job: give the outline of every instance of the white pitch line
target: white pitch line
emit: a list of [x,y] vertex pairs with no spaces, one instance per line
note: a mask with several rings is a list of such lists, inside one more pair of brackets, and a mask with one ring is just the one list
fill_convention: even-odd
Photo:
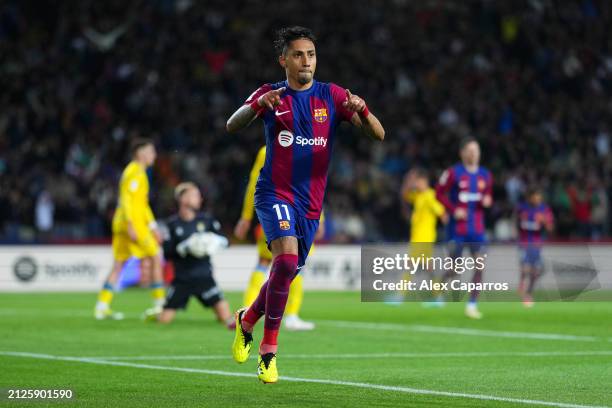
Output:
[[[401,358],[451,358],[455,357],[460,358],[485,357],[565,357],[588,356],[612,356],[612,350],[595,350],[593,351],[578,351],[574,352],[556,351],[534,352],[443,352],[437,353],[425,352],[421,353],[417,352],[403,353],[366,353],[362,354],[356,353],[332,354],[283,354],[282,359],[368,359]],[[98,356],[78,357],[93,360],[116,361],[122,360],[131,361],[146,360],[144,361],[167,360],[232,360],[229,355],[142,355],[138,356]]]
[[412,325],[413,330],[432,333],[433,332],[439,333],[458,334],[481,336],[487,336],[504,337],[530,339],[547,340],[587,341],[595,341],[600,340],[596,337],[592,336],[586,336],[546,333],[524,332],[500,331],[476,329],[445,327],[418,325]]
[[[368,389],[423,395],[430,395],[491,401],[498,401],[534,405],[549,406],[561,408],[608,408],[606,407],[537,400],[495,396],[491,395],[462,393],[432,390],[405,387],[346,381],[322,379],[291,377],[282,376],[282,381],[293,382],[313,383],[340,386],[354,387]],[[50,360],[78,362],[102,365],[118,366],[145,369],[194,373],[223,376],[255,378],[254,374],[203,369],[153,365],[115,361],[110,361],[73,357],[23,352],[0,351],[0,355],[16,357],[34,358]]]
[[317,323],[334,327],[361,329],[371,330],[375,329],[382,330],[405,331],[413,331],[431,333],[457,334],[462,335],[493,337],[514,338],[544,340],[581,341],[592,342],[604,339],[593,336],[585,336],[550,333],[520,332],[476,329],[441,326],[415,325],[405,325],[389,323],[360,322],[355,321],[318,320]]
[[[114,361],[125,360],[130,360],[134,361],[141,360],[151,361],[158,360],[224,360],[233,361],[230,355],[178,355],[174,356],[154,355],[146,356],[148,355],[143,355],[139,356],[93,356],[79,357],[82,358],[92,360]],[[253,358],[257,356],[251,356]]]

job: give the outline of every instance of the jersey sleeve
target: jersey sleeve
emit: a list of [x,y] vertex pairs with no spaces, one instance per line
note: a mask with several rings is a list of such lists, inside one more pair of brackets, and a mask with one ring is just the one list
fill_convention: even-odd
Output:
[[340,121],[350,121],[354,113],[343,106],[343,102],[347,99],[346,96],[346,90],[343,88],[331,82],[330,87],[330,91],[334,105],[334,108],[337,114]]
[[241,218],[248,220],[252,220],[254,212],[254,197],[256,184],[261,170],[264,164],[266,153],[266,147],[264,146],[258,152],[254,163],[252,168],[250,172],[249,181],[245,193],[243,201],[243,205],[242,209]]
[[493,195],[493,177],[491,172],[489,170],[487,173],[487,183],[486,188],[484,193],[487,195],[491,196],[492,199]]
[[162,244],[165,258],[170,260],[175,259],[177,255],[176,248],[178,242],[172,231],[173,228],[171,224],[165,222],[160,224],[160,229],[163,241]]
[[437,200],[452,214],[454,211],[456,206],[452,203],[448,196],[449,193],[455,181],[455,177],[453,169],[449,168],[443,172],[435,188]]
[[415,190],[407,189],[403,192],[403,193],[402,197],[405,202],[409,204],[413,204],[415,200],[417,193]]
[[143,182],[137,174],[125,173],[124,178],[121,182],[120,187],[120,206],[127,221],[129,222],[133,222],[137,210],[135,201],[135,197],[137,193],[142,187]]
[[249,96],[245,101],[243,105],[247,105],[250,104],[264,94],[272,90],[272,84],[267,83],[261,86],[256,90],[252,93]]
[[427,203],[432,212],[438,217],[442,216],[445,212],[445,208],[436,197],[434,192],[430,191],[427,196],[428,200],[427,199]]
[[147,203],[144,209],[144,214],[146,223],[147,223],[150,227],[152,223],[155,223],[155,217],[151,208],[149,204]]

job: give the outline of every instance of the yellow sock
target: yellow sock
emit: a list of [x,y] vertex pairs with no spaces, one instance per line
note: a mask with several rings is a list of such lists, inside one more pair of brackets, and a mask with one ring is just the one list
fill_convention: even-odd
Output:
[[[437,289],[433,289],[435,290],[432,290],[432,296],[434,296],[435,297],[440,295],[441,293],[441,291]],[[439,283],[443,282],[442,281],[439,277],[433,277],[432,280],[434,284]]]
[[99,294],[98,299],[101,302],[106,304],[110,304],[112,300],[113,296],[113,292],[110,290],[106,289],[102,289]]
[[267,269],[268,268],[261,265],[258,265],[256,269],[252,272],[248,286],[245,292],[244,291],[243,304],[245,307],[249,307],[255,300],[259,294],[260,290],[264,283]]
[[[402,276],[402,280],[404,280],[408,282],[411,282],[413,277],[413,275],[409,273],[403,273]],[[406,290],[400,290],[402,291],[398,291],[402,299],[404,299],[408,296],[410,292]]]
[[165,302],[165,290],[162,282],[151,283],[151,296],[153,300],[154,305],[156,306],[160,306],[161,308]]
[[113,291],[113,287],[110,283],[105,283],[102,289],[99,293],[98,297],[98,301],[96,307],[98,309],[108,309],[113,298],[114,293]]
[[285,311],[285,315],[289,316],[292,315],[299,315],[303,300],[303,278],[301,274],[298,274],[294,279],[291,284],[289,292],[288,299]]

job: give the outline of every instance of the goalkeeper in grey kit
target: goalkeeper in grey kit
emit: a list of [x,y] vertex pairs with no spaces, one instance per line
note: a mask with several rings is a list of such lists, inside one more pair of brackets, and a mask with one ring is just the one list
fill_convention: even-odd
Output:
[[175,190],[175,197],[178,207],[178,212],[167,220],[162,226],[164,257],[174,263],[175,277],[168,290],[165,304],[161,313],[157,314],[152,310],[147,312],[147,320],[156,320],[162,323],[170,323],[174,318],[178,309],[184,309],[192,295],[205,307],[213,308],[218,320],[230,328],[235,327],[235,322],[228,303],[224,298],[214,279],[210,257],[223,248],[227,247],[228,243],[227,239],[220,234],[220,223],[210,215],[200,212],[202,201],[202,196],[199,189],[194,183],[186,182],[178,185]]

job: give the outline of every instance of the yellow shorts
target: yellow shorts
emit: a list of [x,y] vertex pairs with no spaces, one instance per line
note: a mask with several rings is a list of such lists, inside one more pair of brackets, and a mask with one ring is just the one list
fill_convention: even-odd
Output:
[[423,256],[426,258],[432,257],[434,253],[434,243],[430,242],[411,242],[409,245],[409,254],[411,258],[417,258]]
[[267,243],[267,239],[263,230],[262,225],[258,224],[255,229],[255,235],[257,248],[259,257],[262,259],[272,260],[272,254],[268,247]]
[[160,251],[160,246],[149,228],[145,227],[146,228],[136,228],[136,232],[138,239],[136,242],[132,241],[126,231],[113,231],[112,241],[113,255],[116,260],[120,261],[124,261],[132,257],[140,259],[146,257],[152,257],[158,255]]

